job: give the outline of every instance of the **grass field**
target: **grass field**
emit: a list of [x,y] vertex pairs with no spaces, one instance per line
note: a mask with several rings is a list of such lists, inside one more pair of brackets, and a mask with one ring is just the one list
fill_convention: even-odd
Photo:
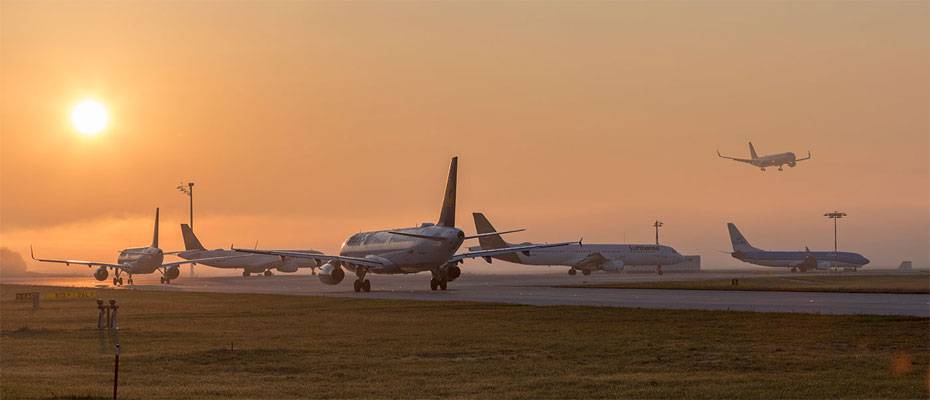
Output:
[[[120,398],[423,398],[427,397],[494,398],[930,398],[930,319],[909,317],[841,316],[764,313],[650,310],[584,307],[546,307],[469,303],[363,300],[293,296],[189,293],[97,289],[99,297],[117,299],[121,305],[119,338],[122,344]],[[47,301],[34,313],[30,303],[12,301],[15,293],[37,289],[19,286],[1,286],[0,291],[0,398],[108,398],[111,394],[113,357],[110,338],[95,329],[97,309],[92,299]],[[60,291],[68,289],[37,288],[42,291]]]
[[861,274],[800,274],[793,276],[740,278],[734,287],[730,279],[653,282],[623,282],[565,286],[568,287],[613,288],[659,289],[716,290],[786,291],[835,292],[870,293],[906,293],[921,294],[930,293],[930,273],[914,273],[910,274],[867,275]]

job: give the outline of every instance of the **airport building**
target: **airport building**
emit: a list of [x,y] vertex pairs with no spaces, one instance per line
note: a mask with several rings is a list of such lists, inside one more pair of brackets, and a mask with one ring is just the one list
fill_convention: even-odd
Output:
[[[662,268],[663,273],[683,273],[700,272],[701,268],[701,257],[698,255],[684,255],[685,261],[677,264],[669,265],[663,265]],[[656,273],[656,266],[641,266],[643,265],[633,266],[624,266],[624,272],[629,273]]]

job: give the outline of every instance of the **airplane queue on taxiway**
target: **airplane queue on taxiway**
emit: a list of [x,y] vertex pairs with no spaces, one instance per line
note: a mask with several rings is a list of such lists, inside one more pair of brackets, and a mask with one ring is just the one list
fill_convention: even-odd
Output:
[[[180,276],[179,266],[185,264],[199,264],[222,269],[242,269],[244,278],[253,274],[272,275],[273,270],[289,274],[308,267],[326,285],[338,285],[349,272],[356,276],[353,287],[356,292],[367,292],[371,290],[370,274],[404,274],[430,272],[430,290],[446,290],[449,283],[461,276],[460,264],[466,259],[481,258],[490,263],[495,259],[523,265],[567,266],[569,276],[581,271],[583,275],[590,275],[593,271],[623,272],[625,266],[655,266],[660,275],[663,265],[676,265],[686,259],[671,246],[657,244],[586,244],[582,242],[530,243],[513,244],[504,240],[501,235],[519,232],[524,229],[497,231],[483,213],[472,213],[477,234],[467,235],[455,225],[458,157],[452,157],[445,192],[438,220],[411,227],[360,232],[346,239],[337,254],[327,254],[314,250],[274,250],[237,248],[208,250],[204,247],[188,224],[180,224],[185,251],[165,252],[158,248],[158,209],[156,213],[153,243],[148,246],[123,250],[115,263],[61,259],[44,259],[33,257],[35,261],[82,265],[98,268],[93,275],[99,282],[107,279],[109,269],[114,272],[113,285],[123,285],[121,273],[127,273],[130,286],[134,274],[161,273],[161,282],[166,285]],[[832,251],[766,251],[751,247],[733,223],[728,223],[734,259],[756,265],[787,268],[790,272],[834,269],[855,270],[869,263],[868,259],[856,253]],[[759,157],[750,142],[751,160],[720,156],[760,167],[790,165],[811,157],[798,158],[791,152]],[[477,239],[479,244],[459,253],[464,240]],[[164,255],[175,255],[185,260],[165,263]]]

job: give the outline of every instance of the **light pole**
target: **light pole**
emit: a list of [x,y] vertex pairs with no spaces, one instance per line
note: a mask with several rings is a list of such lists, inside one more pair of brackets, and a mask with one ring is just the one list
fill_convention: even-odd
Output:
[[655,228],[655,235],[656,245],[659,245],[659,228],[663,226],[663,222],[656,220],[653,225]]
[[829,218],[833,220],[834,224],[834,256],[836,257],[838,251],[837,240],[837,220],[846,216],[847,214],[842,212],[834,211],[835,212],[825,213],[824,216]]
[[[192,232],[194,227],[193,220],[193,192],[194,182],[189,182],[185,183],[183,182],[176,188],[181,192],[189,197],[189,224]],[[194,266],[193,262],[190,266],[190,276],[193,277],[194,275]]]
[[[656,220],[653,225],[655,228],[655,232],[656,246],[659,247],[659,228],[663,226],[663,222]],[[663,273],[661,265],[658,259],[660,252],[658,248],[656,253],[657,259],[657,274],[662,275]]]

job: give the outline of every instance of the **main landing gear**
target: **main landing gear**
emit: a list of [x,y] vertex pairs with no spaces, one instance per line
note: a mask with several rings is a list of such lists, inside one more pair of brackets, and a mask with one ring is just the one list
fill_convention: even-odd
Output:
[[265,271],[264,272],[264,276],[269,277],[267,276],[271,276],[273,275],[271,271],[272,270],[267,270]]
[[576,269],[573,268],[568,271],[569,276],[570,275],[573,276],[577,274],[577,273]]
[[371,284],[369,280],[365,279],[365,274],[366,276],[367,271],[363,269],[356,270],[357,278],[354,282],[354,292],[360,292],[362,291],[367,292],[371,292]]
[[[120,277],[114,277],[112,282],[114,286],[122,286],[123,284],[123,279]],[[131,281],[130,279],[130,283],[131,285]]]
[[163,275],[160,279],[161,283],[164,284],[170,284],[171,280],[166,278]]
[[434,290],[440,289],[444,291],[447,290],[447,280],[440,279],[436,279],[435,277],[431,279],[430,286],[431,290],[436,291]]
[[792,267],[790,271],[793,273],[796,273],[798,271],[797,267]]
[[590,275],[591,274],[591,270],[590,270],[584,269],[586,270],[582,270],[582,274],[586,276]]

